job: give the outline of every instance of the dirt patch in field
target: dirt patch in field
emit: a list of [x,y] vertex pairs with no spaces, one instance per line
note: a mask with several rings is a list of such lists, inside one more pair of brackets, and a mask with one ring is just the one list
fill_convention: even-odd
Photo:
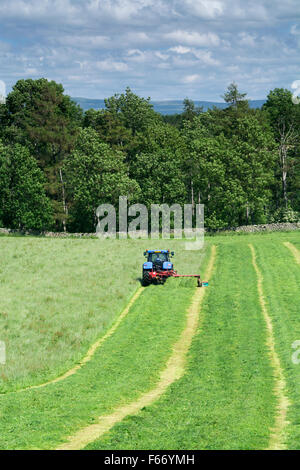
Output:
[[131,307],[140,295],[144,288],[140,287],[133,296],[130,301],[126,307],[119,316],[117,320],[107,332],[105,335],[98,339],[95,343],[91,345],[88,351],[82,360],[68,371],[62,375],[56,378],[41,384],[31,386],[11,392],[7,392],[5,395],[13,393],[18,393],[30,390],[35,389],[41,388],[61,381],[75,374],[79,370],[88,362],[91,360],[97,350],[103,343],[107,339],[113,334],[129,311]]
[[282,367],[281,366],[279,357],[275,349],[275,341],[272,321],[269,315],[263,291],[263,277],[256,260],[256,252],[252,244],[249,245],[252,253],[252,263],[257,275],[257,287],[261,306],[267,329],[267,345],[269,349],[271,363],[274,371],[275,383],[274,392],[277,399],[277,407],[274,426],[271,430],[269,445],[267,450],[282,450],[286,448],[285,443],[285,430],[288,423],[287,418],[287,412],[289,405],[289,401],[286,395],[285,396],[286,383]]
[[284,245],[291,251],[295,258],[296,262],[300,265],[300,252],[292,243],[288,242],[284,242]]
[[[99,417],[98,422],[82,429],[68,439],[68,442],[58,447],[58,450],[77,450],[83,448],[100,437],[109,430],[117,423],[121,421],[127,416],[137,414],[141,409],[150,405],[164,394],[168,387],[183,376],[185,369],[187,353],[191,345],[192,340],[197,330],[199,322],[200,307],[205,293],[205,288],[197,288],[187,313],[187,318],[186,325],[180,336],[179,340],[173,345],[172,353],[164,369],[161,373],[159,381],[153,389],[143,395],[136,401],[124,406],[120,406],[111,414]],[[216,254],[216,247],[212,245],[211,255],[205,276],[206,280],[210,279],[212,275]]]

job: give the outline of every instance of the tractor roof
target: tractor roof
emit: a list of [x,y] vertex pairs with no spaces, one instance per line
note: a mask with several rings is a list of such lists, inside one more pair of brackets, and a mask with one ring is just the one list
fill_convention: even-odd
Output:
[[149,254],[154,253],[168,253],[171,251],[169,250],[146,250],[146,253],[151,253]]

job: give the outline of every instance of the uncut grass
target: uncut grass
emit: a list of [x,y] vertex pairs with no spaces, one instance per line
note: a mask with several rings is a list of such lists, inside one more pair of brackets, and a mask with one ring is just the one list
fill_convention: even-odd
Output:
[[[109,412],[116,407],[138,398],[144,392],[152,388],[154,383],[158,381],[160,372],[171,353],[172,346],[176,341],[185,325],[186,312],[195,288],[195,281],[183,287],[173,282],[168,282],[163,286],[151,286],[144,290],[114,334],[104,343],[89,363],[76,374],[62,382],[40,389],[0,396],[0,449],[53,448],[65,441],[68,436],[84,426],[93,423],[98,416]],[[201,257],[198,253],[198,262]]]
[[7,360],[5,367],[0,365],[0,393],[17,389],[43,382],[62,374],[80,360],[91,344],[108,329],[140,284],[141,266],[144,260],[143,255],[145,248],[164,248],[179,249],[176,266],[185,272],[199,267],[199,254],[196,258],[189,252],[183,257],[183,242],[172,240],[127,240],[51,239],[28,237],[0,237],[1,262],[0,269],[0,340],[6,342]]
[[87,449],[256,449],[268,447],[269,429],[274,424],[275,402],[273,391],[274,382],[266,345],[266,329],[257,295],[256,276],[251,263],[251,255],[245,239],[243,243],[227,243],[218,245],[217,265],[205,298],[202,313],[204,319],[190,351],[188,369],[184,377],[172,386],[161,399],[135,416],[129,417],[115,427],[100,439],[89,445]]
[[[280,358],[287,384],[287,388],[286,392],[290,402],[287,417],[289,424],[286,431],[286,445],[288,449],[300,449],[300,364],[293,364],[291,355],[297,351],[291,347],[294,341],[300,340],[300,318],[299,314],[300,296],[300,269],[294,258],[292,253],[281,243],[277,243],[274,241],[255,245],[258,263],[264,278],[264,282],[263,286],[269,313],[272,319],[275,338],[275,344],[276,350]],[[286,240],[292,243],[296,246],[300,247],[300,234],[296,237],[286,236]]]

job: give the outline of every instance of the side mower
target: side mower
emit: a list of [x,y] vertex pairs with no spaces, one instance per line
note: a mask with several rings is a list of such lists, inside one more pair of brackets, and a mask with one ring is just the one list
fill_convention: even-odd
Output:
[[170,277],[174,277],[178,278],[185,277],[192,277],[197,278],[197,283],[198,287],[206,286],[209,284],[202,281],[199,274],[178,274],[174,269],[173,263],[171,262],[170,258],[174,256],[174,252],[170,252],[170,250],[147,250],[144,252],[144,256],[147,257],[147,261],[143,264],[142,281],[143,285],[146,286],[150,285],[151,283],[156,284],[162,284]]

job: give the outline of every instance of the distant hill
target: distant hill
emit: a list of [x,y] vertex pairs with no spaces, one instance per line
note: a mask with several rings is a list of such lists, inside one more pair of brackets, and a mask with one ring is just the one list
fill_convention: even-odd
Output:
[[[163,101],[150,101],[155,111],[163,115],[178,114],[183,111],[183,100],[167,100]],[[85,111],[92,108],[96,110],[105,108],[104,99],[90,99],[78,97],[74,97],[73,100],[82,107]],[[228,105],[225,103],[220,102],[200,101],[194,101],[196,107],[203,107],[203,111],[207,111],[215,106],[222,109],[226,108]],[[251,108],[261,108],[266,100],[253,100],[249,102]]]

